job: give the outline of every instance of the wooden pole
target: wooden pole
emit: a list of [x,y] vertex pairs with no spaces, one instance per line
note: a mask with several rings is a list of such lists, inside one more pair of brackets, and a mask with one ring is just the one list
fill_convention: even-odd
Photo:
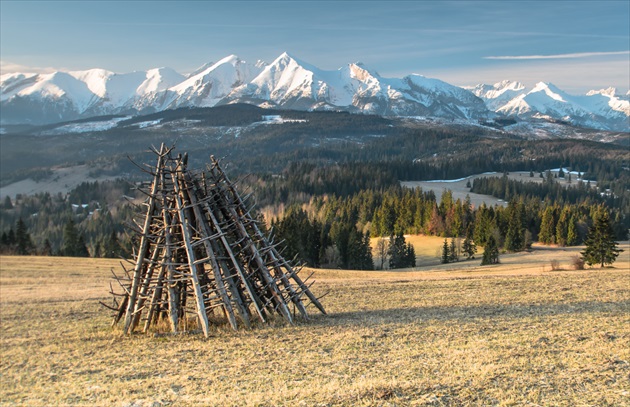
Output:
[[[217,232],[225,251],[228,255],[239,277],[255,307],[261,321],[265,322],[264,316],[258,304],[259,300],[250,284],[248,279],[239,262],[236,258],[227,239],[226,234],[222,229],[208,202],[207,201],[202,203],[206,214],[212,223],[212,228]],[[196,212],[197,219],[203,217],[197,204],[196,191],[192,190],[190,196],[192,205]],[[208,225],[203,222],[202,227],[205,234],[208,235],[211,233]],[[185,174],[185,176],[188,180],[190,185],[194,185],[189,174]],[[249,325],[249,321],[245,322]]]
[[168,151],[162,142],[158,155],[158,159],[156,167],[156,171],[147,203],[148,209],[144,224],[134,271],[134,275],[126,311],[123,333],[129,334],[133,318],[133,314],[135,307],[139,287],[142,277],[143,263],[149,247],[150,237],[150,231],[155,209],[156,199],[155,199],[159,183],[159,174],[162,170],[164,158]]
[[[225,289],[225,283],[221,275],[221,271],[214,252],[207,239],[204,239],[204,244],[208,258],[210,261],[210,266],[214,275],[214,279],[226,313],[226,315],[234,331],[238,329],[238,325],[234,316],[234,311],[232,308],[232,304]],[[183,217],[183,210],[179,209],[181,204],[181,197],[184,193],[178,182],[174,183],[177,187],[176,194],[178,208],[180,211],[180,217]],[[178,169],[178,173],[182,175],[181,179],[177,178],[184,185],[186,185],[186,181],[183,176],[185,169],[181,163]],[[190,247],[189,258],[194,255],[192,247]],[[193,211],[198,210],[199,209],[197,205],[193,205]],[[194,264],[191,262],[191,268],[194,268]],[[195,270],[192,271],[196,274]]]
[[184,242],[191,274],[191,281],[196,302],[198,318],[205,336],[209,337],[209,323],[206,312],[203,298],[203,294],[200,285],[195,265],[196,257],[192,245],[192,237],[190,233],[190,223],[185,214],[180,188],[179,188],[177,179],[173,179],[173,182],[176,194],[175,195],[175,200],[178,213]]
[[[238,237],[247,243],[244,244],[256,262],[258,266],[259,275],[262,277],[265,283],[269,288],[269,292],[274,300],[274,304],[289,323],[294,324],[293,319],[289,310],[283,298],[280,290],[274,280],[269,273],[264,261],[257,249],[252,238],[247,232],[244,225],[239,221],[239,217],[235,209],[228,203],[224,209],[228,211],[240,236]],[[218,183],[217,188],[222,189]]]

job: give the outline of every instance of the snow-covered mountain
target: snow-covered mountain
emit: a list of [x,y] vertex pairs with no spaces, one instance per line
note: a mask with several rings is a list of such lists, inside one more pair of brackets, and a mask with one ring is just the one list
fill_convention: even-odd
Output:
[[31,123],[35,124],[50,123],[100,115],[154,111],[154,105],[159,104],[161,95],[170,88],[183,81],[185,77],[169,68],[157,68],[142,72],[119,74],[100,69],[93,69],[85,71],[59,72],[48,74],[9,74],[0,76],[0,108],[2,112],[1,123]]
[[480,85],[466,88],[484,100],[488,108],[502,115],[524,119],[560,120],[577,126],[597,129],[619,131],[630,131],[630,100],[627,95],[617,95],[614,88],[590,91],[586,94],[577,96],[570,95],[549,83],[540,82],[530,89],[517,82],[503,81],[493,85]]
[[266,106],[270,105],[299,110],[338,109],[385,115],[395,115],[436,116],[450,118],[474,119],[486,116],[488,112],[482,101],[467,91],[436,79],[431,79],[418,75],[410,75],[401,79],[393,78],[384,78],[361,63],[349,64],[335,71],[325,71],[284,53],[269,65],[255,78],[247,84],[236,88],[225,100],[232,102],[246,102]]
[[309,110],[329,109],[390,115],[434,116],[456,119],[477,119],[486,117],[489,113],[482,100],[466,90],[435,79],[426,78],[420,75],[411,75],[400,78],[384,78],[360,63],[349,64],[335,71],[325,71],[284,53],[269,65],[261,62],[250,64],[233,55],[212,64],[206,64],[187,77],[166,68],[123,74],[97,69],[75,72],[58,72],[51,74],[10,74],[0,77],[0,106],[2,110],[2,123],[28,123],[39,124],[71,120],[97,115],[147,113],[181,107],[208,107],[229,103],[247,103],[264,106]]
[[471,87],[463,87],[469,90],[478,97],[482,98],[485,101],[486,105],[490,110],[495,111],[514,98],[523,93],[525,87],[522,83],[507,80],[491,85],[482,84]]
[[167,67],[122,74],[99,69],[46,74],[14,73],[0,76],[0,120],[2,124],[32,123],[41,124],[73,120],[99,115],[122,114],[128,115],[143,114],[181,107],[208,107],[231,103],[247,103],[259,106],[303,110],[344,110],[384,115],[437,117],[449,119],[479,120],[498,115],[513,116],[527,120],[544,119],[561,120],[580,126],[599,129],[627,131],[630,114],[629,95],[617,95],[614,89],[605,89],[578,96],[569,95],[551,84],[540,83],[530,90],[519,82],[505,81],[496,84],[462,88],[441,81],[414,74],[399,78],[385,78],[361,63],[350,63],[336,70],[327,71],[284,53],[268,65],[260,61],[252,64],[231,55],[215,63],[207,63],[186,77]]
[[249,64],[233,54],[197,72],[178,84],[166,90],[165,95],[165,103],[160,106],[155,106],[156,110],[189,106],[202,107],[212,107],[229,95],[235,88],[248,83],[258,75],[264,65],[260,63],[255,65]]

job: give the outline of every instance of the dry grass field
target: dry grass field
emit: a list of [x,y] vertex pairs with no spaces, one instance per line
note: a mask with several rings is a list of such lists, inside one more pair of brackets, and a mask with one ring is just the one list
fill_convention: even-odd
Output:
[[[1,315],[0,402],[2,406],[48,406],[65,405],[110,406],[482,406],[630,406],[630,253],[627,242],[614,268],[570,271],[570,259],[579,249],[536,248],[533,252],[501,256],[502,265],[479,267],[479,261],[430,266],[407,271],[377,272],[326,270],[316,271],[315,294],[330,293],[322,300],[330,315],[321,317],[312,310],[313,318],[294,327],[280,323],[237,332],[217,326],[208,340],[201,334],[163,334],[122,336],[119,330],[110,328],[110,313],[97,302],[108,299],[109,268],[119,269],[116,260],[0,256],[0,311]],[[550,261],[555,259],[564,270],[550,271]]]

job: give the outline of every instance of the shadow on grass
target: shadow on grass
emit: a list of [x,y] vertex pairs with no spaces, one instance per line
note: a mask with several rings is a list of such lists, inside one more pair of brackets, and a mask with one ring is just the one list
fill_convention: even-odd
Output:
[[397,308],[374,310],[363,310],[335,313],[331,313],[326,316],[322,315],[315,315],[308,324],[333,326],[342,325],[376,325],[388,323],[406,323],[433,320],[463,322],[492,318],[507,319],[516,319],[536,317],[547,317],[556,315],[579,314],[626,314],[630,308],[630,301],[610,302],[585,301],[572,303],[526,304],[463,306],[442,306]]

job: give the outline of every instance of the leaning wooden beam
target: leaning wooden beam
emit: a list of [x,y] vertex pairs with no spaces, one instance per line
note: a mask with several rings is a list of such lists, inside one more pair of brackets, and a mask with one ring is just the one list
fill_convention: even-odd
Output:
[[[242,211],[246,209],[245,205],[238,193],[229,180],[227,176],[218,165],[218,161],[211,155],[211,160],[213,164],[212,169],[219,173],[218,179],[224,179],[226,186],[231,193],[235,205]],[[317,308],[324,314],[326,313],[322,305],[307,287],[301,281],[297,275],[298,274],[292,272],[293,278],[300,288]],[[254,219],[249,218],[248,221],[251,221],[250,225],[253,230],[255,236],[259,239],[264,242],[267,247],[271,246],[267,239],[258,227]],[[272,248],[272,253],[279,258],[281,257],[275,248]],[[239,214],[233,213],[234,218],[239,218]],[[286,266],[290,268],[289,264],[284,262]],[[239,222],[239,226],[244,223]],[[234,208],[230,209],[235,212]]]
[[162,216],[165,227],[164,231],[165,237],[165,248],[163,260],[168,271],[166,281],[168,297],[168,314],[172,332],[178,332],[178,293],[175,287],[175,270],[173,264],[174,257],[172,249],[173,245],[173,241],[174,224],[168,206],[169,199],[166,192],[166,178],[163,170],[160,174],[160,180],[162,187]]
[[[280,254],[274,245],[271,244],[258,227],[255,221],[252,220],[251,226],[254,231],[254,235],[260,239],[266,247],[270,248],[270,256],[274,262],[280,262],[283,266],[287,268],[292,279],[297,283],[300,288],[307,296],[312,303],[319,309],[322,314],[327,314],[324,308],[317,298],[313,295],[309,288],[303,283],[291,266]],[[237,203],[243,204],[238,195],[237,191],[233,190]],[[278,259],[284,259],[281,261]]]
[[180,224],[191,273],[191,280],[197,307],[197,312],[198,318],[205,336],[209,337],[209,323],[203,299],[203,294],[200,286],[195,264],[196,255],[192,246],[191,247],[192,237],[190,234],[190,221],[186,218],[185,213],[183,208],[184,206],[180,192],[177,179],[173,179],[173,183],[175,190],[175,194],[174,196],[179,216]]
[[309,317],[306,310],[300,299],[300,295],[294,289],[292,285],[287,277],[284,273],[281,268],[280,262],[275,257],[271,251],[268,254],[273,264],[273,267],[276,271],[276,277],[279,278],[285,288],[289,293],[290,299],[298,309],[301,315],[306,319]]
[[[262,278],[269,289],[269,292],[274,300],[274,304],[289,323],[294,324],[293,319],[289,310],[283,298],[281,293],[274,280],[270,275],[265,263],[242,223],[235,222],[236,229],[240,235],[239,237],[246,240],[245,246],[250,252],[258,266],[258,273]],[[226,209],[234,219],[239,218],[234,208],[228,205],[225,209]]]
[[[224,310],[232,328],[237,330],[238,326],[230,300],[225,289],[225,283],[221,273],[220,267],[208,239],[204,240],[204,248],[205,248],[218,290],[224,305]],[[178,210],[181,203],[181,199],[179,194],[183,194],[182,189],[179,185],[179,181],[175,183],[177,193],[176,197],[178,200]],[[178,180],[185,184],[185,180],[183,176],[184,168],[181,162],[178,168],[178,174],[179,172]],[[180,211],[180,217],[183,217],[184,210],[183,207]],[[194,274],[194,260],[191,263],[191,268]],[[198,205],[193,205],[193,211],[198,210]],[[212,234],[209,230],[206,237]],[[202,227],[207,226],[202,222],[201,222]],[[203,216],[203,215],[199,213],[196,217]],[[190,250],[193,250],[191,246]]]
[[160,267],[160,271],[158,275],[158,279],[151,298],[149,311],[148,312],[143,332],[147,333],[150,327],[154,322],[157,318],[158,314],[157,310],[161,303],[162,294],[164,282],[164,278],[167,269],[167,265],[165,263]]
[[157,168],[151,189],[151,193],[148,199],[148,208],[143,228],[136,264],[134,271],[134,275],[126,311],[123,333],[129,334],[133,318],[133,313],[135,308],[137,295],[142,276],[143,266],[143,261],[149,247],[149,236],[153,218],[156,203],[155,198],[159,184],[159,179],[158,175],[162,169],[164,158],[168,151],[163,143],[158,154]]
[[151,257],[151,260],[147,267],[147,270],[144,276],[144,280],[138,294],[138,299],[134,311],[134,318],[130,329],[133,331],[138,324],[142,315],[140,311],[144,306],[150,286],[151,286],[151,282],[157,261],[161,253],[159,241],[154,247],[154,251]]
[[[259,306],[260,301],[254,291],[247,277],[238,260],[236,259],[234,254],[227,239],[226,234],[222,229],[208,202],[204,201],[202,204],[205,210],[205,214],[209,217],[212,224],[212,228],[217,232],[220,239],[226,252],[229,256],[232,263],[253,304],[262,322],[265,322],[265,318],[263,313]],[[193,207],[198,212],[197,218],[203,218],[200,208],[196,205],[197,201],[196,190],[192,190],[190,196]],[[194,186],[193,181],[188,173],[183,176],[185,176],[190,185]],[[203,225],[204,233],[209,235],[208,225]]]
[[[283,259],[281,262],[287,269],[289,272],[290,277],[294,280],[302,292],[304,292],[312,303],[318,308],[321,313],[325,315],[327,314],[324,308],[318,299],[312,293],[306,284],[300,278],[297,273],[287,261]],[[280,259],[282,259],[275,248],[272,248],[272,253]]]

